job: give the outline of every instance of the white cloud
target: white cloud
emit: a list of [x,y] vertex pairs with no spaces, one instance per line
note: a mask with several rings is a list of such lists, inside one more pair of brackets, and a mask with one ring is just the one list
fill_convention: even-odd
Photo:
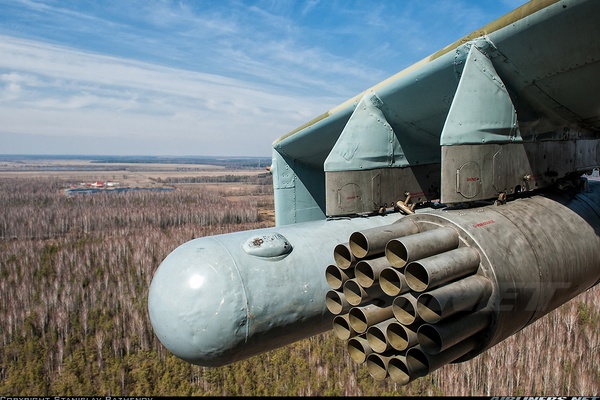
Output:
[[0,132],[33,134],[118,137],[126,135],[142,141],[166,137],[179,139],[185,154],[195,153],[191,147],[201,143],[226,142],[230,154],[269,155],[271,142],[281,135],[324,111],[323,104],[327,99],[318,101],[265,91],[261,87],[247,82],[220,76],[159,66],[135,61],[81,52],[52,45],[4,36],[0,38],[0,53],[7,56],[0,59],[0,118],[3,122]]
[[481,18],[488,22],[487,9],[503,6],[495,1],[468,3],[458,0],[427,3],[410,1],[382,3],[365,0],[287,1],[282,0],[197,2],[189,1],[106,0],[100,3],[19,1],[0,1],[0,153],[19,152],[30,144],[44,151],[52,142],[38,144],[48,138],[64,144],[53,146],[63,151],[84,142],[104,144],[105,138],[156,154],[209,154],[207,148],[219,155],[269,155],[273,140],[457,39],[461,30]]

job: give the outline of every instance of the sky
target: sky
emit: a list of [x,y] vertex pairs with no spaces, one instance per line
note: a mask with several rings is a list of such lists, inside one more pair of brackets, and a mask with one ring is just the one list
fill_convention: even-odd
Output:
[[207,156],[270,156],[273,141],[343,102],[523,4],[524,0],[93,0],[0,0],[0,154]]

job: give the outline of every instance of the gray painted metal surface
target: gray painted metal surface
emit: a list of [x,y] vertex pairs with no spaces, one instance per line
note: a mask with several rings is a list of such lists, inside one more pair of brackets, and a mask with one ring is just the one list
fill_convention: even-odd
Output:
[[150,287],[148,303],[150,319],[157,337],[174,354],[190,362],[207,366],[224,365],[292,342],[331,329],[331,317],[325,304],[325,295],[329,287],[325,278],[326,266],[334,262],[333,249],[340,240],[350,235],[357,227],[368,228],[390,224],[399,217],[390,215],[369,218],[317,221],[287,226],[199,238],[186,243],[174,250],[160,265],[154,276]]
[[428,164],[405,168],[382,168],[353,171],[334,171],[325,173],[326,201],[327,215],[346,215],[378,210],[380,208],[392,207],[400,199],[404,200],[409,195],[413,203],[419,203],[440,199],[440,164]]

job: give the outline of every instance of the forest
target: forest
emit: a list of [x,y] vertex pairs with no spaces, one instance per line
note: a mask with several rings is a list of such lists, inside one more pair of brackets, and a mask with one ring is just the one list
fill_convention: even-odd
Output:
[[[0,178],[0,394],[4,396],[167,396],[337,396],[564,395],[583,396],[600,394],[600,285],[587,291],[486,352],[467,362],[448,365],[405,386],[372,379],[364,365],[358,365],[349,357],[344,343],[330,331],[228,366],[213,368],[191,365],[170,354],[154,335],[147,313],[147,294],[153,274],[163,259],[179,245],[196,237],[274,226],[274,222],[265,211],[273,208],[271,182],[263,177],[238,182],[235,199],[229,198],[231,191],[216,185],[191,184],[195,179],[164,179],[177,188],[170,192],[135,192],[66,196],[63,190],[70,183],[62,178]],[[227,182],[227,176],[213,181]]]

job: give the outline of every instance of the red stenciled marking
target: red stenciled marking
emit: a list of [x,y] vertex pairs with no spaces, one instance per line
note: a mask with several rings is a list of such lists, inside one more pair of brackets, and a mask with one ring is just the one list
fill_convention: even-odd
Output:
[[359,197],[360,196],[349,196],[345,199],[348,200],[353,200]]
[[424,194],[424,192],[419,192],[415,193],[410,193],[410,196],[423,196]]
[[481,227],[495,223],[495,221],[493,220],[490,220],[486,221],[479,223],[473,225],[474,228],[478,228]]
[[466,178],[467,183],[468,182],[477,181],[479,180],[479,177],[470,177]]

